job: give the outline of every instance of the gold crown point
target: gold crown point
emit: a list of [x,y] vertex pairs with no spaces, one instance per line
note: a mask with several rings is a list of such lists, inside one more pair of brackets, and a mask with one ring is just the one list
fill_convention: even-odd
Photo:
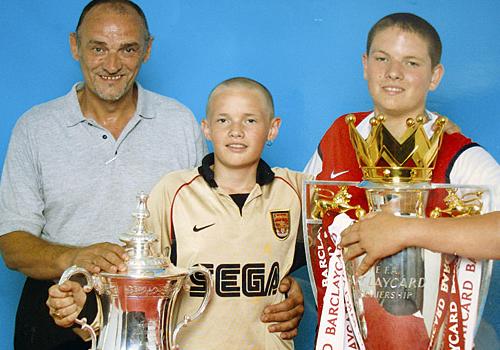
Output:
[[426,120],[426,118],[424,116],[420,115],[416,117],[416,119],[417,123],[422,124],[424,124]]
[[413,127],[415,124],[415,120],[411,118],[408,118],[406,121],[406,125],[409,127]]
[[356,120],[356,118],[354,114],[350,114],[345,117],[346,124],[347,123],[354,123]]
[[438,127],[442,127],[446,124],[447,120],[447,118],[443,116],[442,116],[438,118],[436,122],[435,122]]

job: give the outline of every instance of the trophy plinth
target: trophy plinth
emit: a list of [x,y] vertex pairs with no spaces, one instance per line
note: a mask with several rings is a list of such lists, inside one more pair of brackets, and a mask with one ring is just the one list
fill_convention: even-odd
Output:
[[[92,337],[92,349],[107,350],[168,350],[179,349],[176,340],[179,330],[203,314],[213,292],[211,275],[208,270],[202,266],[197,266],[186,269],[179,268],[170,263],[169,258],[155,252],[152,245],[157,242],[156,234],[146,231],[145,219],[149,217],[146,194],[140,193],[138,197],[138,205],[133,214],[135,222],[131,230],[120,236],[120,240],[125,243],[125,249],[128,255],[127,270],[121,273],[101,273],[94,275],[82,268],[74,266],[65,271],[58,284],[62,284],[76,274],[83,274],[88,282],[84,288],[87,292],[94,288],[99,295],[98,306],[101,315],[99,340],[93,328],[86,325],[86,320],[76,320],[82,327],[90,332]],[[174,310],[179,292],[187,285],[190,276],[199,272],[206,278],[207,292],[198,310],[191,315],[186,315],[180,323],[175,324]]]

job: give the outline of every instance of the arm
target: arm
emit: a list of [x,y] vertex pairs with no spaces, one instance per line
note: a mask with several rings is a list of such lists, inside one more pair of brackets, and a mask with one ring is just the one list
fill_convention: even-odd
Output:
[[[423,220],[423,226],[420,226],[420,234],[416,234],[407,238],[407,246],[419,246],[434,251],[439,251],[443,253],[454,254],[475,259],[500,259],[500,212],[493,212],[480,216],[473,216],[451,219],[439,219],[435,221],[430,219]],[[419,228],[414,223],[415,229]]]
[[269,332],[281,332],[280,337],[283,339],[291,339],[297,336],[299,324],[304,312],[304,297],[300,286],[298,282],[290,276],[286,276],[281,282],[279,287],[280,293],[288,293],[287,298],[278,304],[270,305],[265,308],[261,317],[261,321],[265,323],[273,323],[268,328]]
[[92,272],[98,272],[102,269],[112,272],[122,267],[124,250],[120,247],[106,243],[83,248],[70,247],[51,243],[39,237],[46,224],[44,189],[37,149],[36,132],[31,131],[29,118],[21,117],[13,131],[0,183],[0,239],[0,251],[7,267],[21,272],[36,279],[50,279],[59,277],[66,268],[74,264],[78,264]]
[[65,269],[73,265],[77,265],[86,269],[92,273],[99,273],[101,270],[112,273],[126,270],[124,261],[128,258],[123,248],[115,244],[107,243],[100,243],[85,247],[73,247],[54,244],[48,242],[29,233],[20,231],[16,231],[0,236],[0,250],[3,256],[6,266],[11,269],[19,271],[30,277],[38,279],[50,279],[59,278]]
[[345,258],[349,260],[366,253],[357,270],[358,275],[362,275],[375,263],[382,258],[394,254],[407,247],[415,246],[439,252],[458,255],[476,259],[500,259],[500,212],[494,212],[479,216],[472,216],[459,218],[425,219],[401,218],[384,211],[376,214],[371,213],[357,223],[346,229],[342,234],[341,245],[346,249]]

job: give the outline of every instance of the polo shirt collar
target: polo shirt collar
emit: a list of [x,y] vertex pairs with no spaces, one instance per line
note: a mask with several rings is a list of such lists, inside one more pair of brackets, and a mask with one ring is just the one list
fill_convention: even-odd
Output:
[[[80,107],[78,99],[77,92],[83,88],[84,84],[83,82],[76,82],[72,87],[69,93],[65,96],[70,109],[74,113],[70,113],[65,117],[67,118],[66,125],[70,127],[77,125],[88,120],[83,114]],[[138,97],[137,102],[136,111],[133,118],[137,117],[143,119],[154,119],[156,116],[154,112],[149,108],[145,102],[145,91],[143,87],[136,81],[135,83],[138,89]]]
[[[214,188],[219,187],[215,181],[214,177],[214,173],[212,169],[214,162],[214,153],[210,153],[204,157],[202,161],[202,165],[198,169],[199,173],[209,185],[210,187]],[[264,160],[260,159],[257,169],[256,180],[257,184],[261,186],[271,183],[274,179],[275,174],[269,166]]]

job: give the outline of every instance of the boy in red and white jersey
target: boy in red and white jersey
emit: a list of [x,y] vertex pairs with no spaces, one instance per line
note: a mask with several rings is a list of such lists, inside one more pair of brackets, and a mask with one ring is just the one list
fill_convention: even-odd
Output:
[[[372,117],[381,115],[385,117],[384,125],[398,141],[407,129],[406,119],[424,116],[425,120],[424,128],[428,138],[432,136],[434,123],[439,116],[426,110],[426,101],[428,92],[437,89],[445,70],[440,62],[442,48],[438,33],[430,24],[418,16],[407,13],[395,13],[382,18],[373,26],[368,35],[366,53],[362,55],[363,71],[374,106],[372,111],[354,113],[356,120],[356,129],[361,136],[367,138],[372,127],[370,121]],[[459,133],[444,134],[433,173],[432,182],[439,183],[470,184],[492,186],[494,203],[498,206],[500,202],[500,168],[494,158],[481,147]],[[348,126],[343,115],[335,120],[322,138],[316,151],[306,166],[305,172],[316,176],[316,180],[362,181],[362,173],[353,147],[350,140]],[[368,323],[368,338],[366,342],[367,349],[398,349],[403,348],[426,349],[429,340],[420,315],[400,316],[383,315],[373,308],[365,310]],[[360,205],[368,210],[364,191],[360,191],[351,198],[351,205]],[[319,291],[324,281],[316,281]],[[319,310],[322,305],[322,300],[318,300]]]

